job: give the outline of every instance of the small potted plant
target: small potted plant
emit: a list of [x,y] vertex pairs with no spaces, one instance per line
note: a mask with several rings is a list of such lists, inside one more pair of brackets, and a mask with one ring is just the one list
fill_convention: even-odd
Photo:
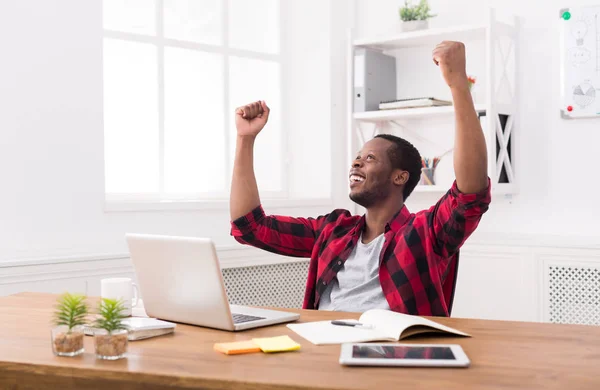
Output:
[[476,82],[476,78],[473,76],[469,75],[467,76],[468,82],[469,90],[473,90],[472,89]]
[[476,79],[474,76],[470,75],[467,76],[468,82],[468,87],[470,92],[473,99],[474,102],[475,100],[475,92],[473,89],[473,88],[476,83]]
[[403,22],[401,26],[403,32],[425,29],[428,29],[428,19],[435,16],[430,13],[430,7],[427,0],[419,0],[418,5],[413,5],[411,0],[405,0],[404,6],[399,9],[400,18]]
[[116,360],[126,357],[128,345],[128,327],[121,321],[127,317],[124,313],[126,309],[122,300],[103,298],[100,302],[98,309],[98,317],[94,324],[94,341],[96,357],[100,359],[111,360]]
[[89,307],[86,301],[86,297],[78,294],[65,293],[58,298],[58,303],[55,307],[54,318],[54,327],[51,332],[51,339],[54,354],[58,356],[77,356],[84,352],[84,329],[89,311]]

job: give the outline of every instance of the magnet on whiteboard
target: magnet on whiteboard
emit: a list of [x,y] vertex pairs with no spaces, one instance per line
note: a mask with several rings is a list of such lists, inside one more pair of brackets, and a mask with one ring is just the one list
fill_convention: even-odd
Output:
[[567,109],[567,111],[571,112],[573,109],[573,107],[572,106],[568,106]]
[[569,8],[563,8],[565,9],[561,9],[559,14],[562,19],[566,21],[570,19],[571,17],[571,13],[569,12]]

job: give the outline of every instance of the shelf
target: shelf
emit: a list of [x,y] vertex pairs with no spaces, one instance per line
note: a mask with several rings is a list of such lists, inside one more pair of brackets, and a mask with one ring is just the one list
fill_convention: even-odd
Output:
[[[519,145],[515,136],[520,132],[518,120],[519,109],[509,97],[518,96],[519,56],[518,49],[520,22],[516,15],[489,8],[485,14],[469,23],[450,26],[436,25],[431,28],[414,31],[387,30],[368,36],[358,36],[350,29],[346,47],[347,148],[348,158],[351,162],[355,152],[370,134],[382,132],[403,136],[427,153],[447,150],[452,147],[456,115],[455,106],[422,107],[380,110],[377,104],[370,103],[410,97],[425,95],[452,101],[447,89],[440,81],[438,73],[432,63],[429,53],[442,41],[463,41],[469,50],[468,72],[478,76],[482,90],[474,100],[486,142],[488,159],[487,164],[492,185],[492,192],[509,197],[519,192],[518,175],[515,159]],[[443,195],[451,188],[446,185],[453,168],[449,164],[443,166],[435,186],[418,185],[414,192],[425,198]],[[396,59],[396,79],[382,71],[375,77],[370,77],[376,72],[380,54],[386,55]],[[356,97],[364,99],[363,90],[373,94],[364,102],[370,111],[353,111],[361,106],[354,104]],[[389,91],[377,90],[381,84],[386,87],[385,80],[389,80]],[[499,183],[500,179],[511,183]]]
[[[513,194],[517,193],[518,189],[515,184],[511,183],[497,183],[492,185],[492,193],[495,195],[502,195],[509,196]],[[445,193],[452,188],[450,186],[434,185],[422,185],[418,184],[415,188],[413,192],[416,193]]]
[[[369,122],[374,122],[407,118],[413,118],[437,116],[452,115],[454,114],[454,106],[442,106],[440,107],[429,107],[404,109],[384,110],[362,112],[358,112],[353,114],[354,119]],[[475,108],[477,112],[486,112],[486,105],[482,104],[476,104]]]
[[430,193],[444,193],[446,192],[451,188],[439,185],[417,185],[414,190],[414,192],[421,193],[427,192]]
[[371,39],[358,39],[353,42],[354,47],[366,47],[381,50],[391,50],[409,47],[424,46],[433,47],[438,44],[443,40],[466,41],[477,39],[485,39],[487,28],[485,25],[468,25],[446,28],[435,28],[395,34],[396,35],[375,37]]

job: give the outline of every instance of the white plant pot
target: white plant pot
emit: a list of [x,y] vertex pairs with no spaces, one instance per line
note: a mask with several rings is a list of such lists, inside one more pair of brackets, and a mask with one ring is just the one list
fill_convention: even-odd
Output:
[[402,33],[403,32],[407,32],[426,29],[428,28],[428,20],[414,20],[412,21],[403,21],[400,25]]

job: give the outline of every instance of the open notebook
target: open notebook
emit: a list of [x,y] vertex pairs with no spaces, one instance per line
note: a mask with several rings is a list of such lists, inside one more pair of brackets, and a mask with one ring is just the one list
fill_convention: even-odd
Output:
[[378,341],[398,341],[404,338],[421,333],[438,332],[470,337],[468,334],[418,316],[407,315],[386,310],[375,309],[364,312],[358,322],[371,328],[334,325],[329,321],[288,324],[287,327],[315,345]]

